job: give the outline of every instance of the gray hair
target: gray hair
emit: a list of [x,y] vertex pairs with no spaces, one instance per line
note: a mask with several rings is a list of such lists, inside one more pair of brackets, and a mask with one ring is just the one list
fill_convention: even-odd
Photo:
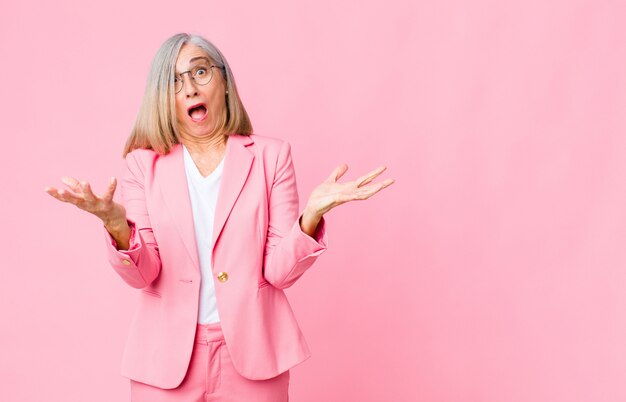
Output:
[[167,154],[173,145],[179,143],[178,129],[176,115],[174,82],[175,66],[179,52],[183,45],[190,44],[200,47],[219,69],[225,82],[228,93],[226,97],[226,107],[222,115],[218,117],[213,134],[218,133],[225,135],[237,134],[248,135],[252,133],[252,126],[248,115],[239,96],[232,71],[227,61],[219,49],[212,43],[201,36],[184,33],[178,33],[167,39],[159,48],[152,62],[141,107],[130,135],[126,142],[123,153],[123,158],[134,149],[139,148],[152,149],[160,154]]

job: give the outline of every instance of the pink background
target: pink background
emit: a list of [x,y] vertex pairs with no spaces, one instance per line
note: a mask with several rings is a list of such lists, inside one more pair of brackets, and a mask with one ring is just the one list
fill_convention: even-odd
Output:
[[215,42],[229,60],[256,132],[291,141],[303,207],[310,191],[343,161],[351,167],[343,180],[350,180],[384,163],[389,168],[379,180],[391,177],[397,182],[371,199],[341,206],[327,214],[330,248],[288,293],[314,356],[292,370],[291,397],[294,401],[494,401],[626,401],[626,49],[626,8],[623,1],[411,1],[219,2],[110,1],[91,4],[77,1],[1,2],[0,10],[3,149],[0,174],[2,184],[0,314],[0,401],[127,401],[129,384],[119,373],[122,348],[138,295],[107,266],[98,219],[45,194],[44,186],[60,186],[63,174],[90,181],[96,191],[103,191],[109,177],[122,172],[121,150],[138,111],[150,63],[160,43],[180,30],[200,34]]

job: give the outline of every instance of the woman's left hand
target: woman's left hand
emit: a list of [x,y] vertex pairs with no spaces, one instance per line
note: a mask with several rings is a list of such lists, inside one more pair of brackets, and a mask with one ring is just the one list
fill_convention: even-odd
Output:
[[343,176],[348,169],[347,164],[343,164],[333,170],[330,176],[322,183],[313,190],[307,203],[306,209],[311,213],[320,217],[333,208],[349,201],[356,200],[365,200],[396,181],[393,179],[388,179],[380,183],[368,184],[384,171],[386,167],[382,166],[366,174],[361,176],[355,180],[344,183],[338,183],[337,180]]

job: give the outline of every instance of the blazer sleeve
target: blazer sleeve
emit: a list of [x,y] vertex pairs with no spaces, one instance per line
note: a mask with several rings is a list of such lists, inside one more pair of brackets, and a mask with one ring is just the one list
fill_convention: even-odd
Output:
[[161,262],[158,247],[150,223],[150,218],[147,211],[144,187],[144,174],[135,152],[131,152],[126,155],[126,168],[120,182],[120,189],[126,213],[127,222],[131,230],[129,250],[118,250],[116,241],[103,225],[107,258],[110,264],[126,283],[134,288],[145,288],[158,277],[161,269]]
[[299,212],[299,200],[297,190],[295,171],[291,154],[291,145],[284,140],[279,153],[276,170],[269,198],[269,220],[264,255],[264,277],[272,285],[281,289],[287,288],[294,284],[327,248],[328,242],[326,231],[326,222],[323,216],[319,222],[313,237],[303,232],[300,226],[300,220],[303,214]]

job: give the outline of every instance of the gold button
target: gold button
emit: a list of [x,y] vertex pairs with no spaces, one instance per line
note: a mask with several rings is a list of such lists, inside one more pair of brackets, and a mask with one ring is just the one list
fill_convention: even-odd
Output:
[[228,274],[225,272],[220,272],[217,277],[220,282],[224,282],[228,280]]
[[122,263],[125,265],[131,265],[131,262],[128,260],[124,259],[123,261],[122,259]]

